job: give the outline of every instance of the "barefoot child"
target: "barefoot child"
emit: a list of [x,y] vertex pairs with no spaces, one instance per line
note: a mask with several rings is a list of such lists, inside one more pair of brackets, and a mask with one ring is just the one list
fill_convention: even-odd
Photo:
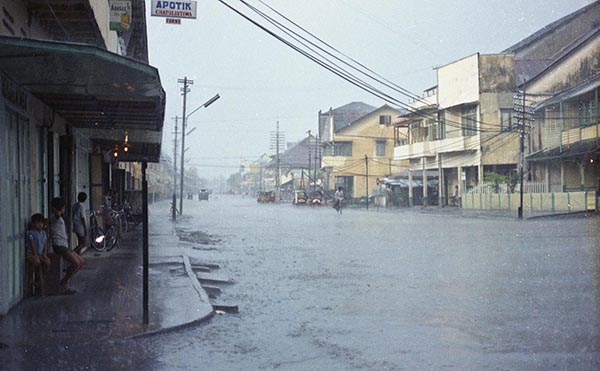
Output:
[[84,259],[80,256],[69,249],[69,241],[67,236],[65,222],[62,216],[65,210],[65,203],[63,199],[59,197],[57,197],[51,200],[51,207],[52,215],[50,219],[50,231],[54,253],[59,255],[70,263],[65,275],[60,284],[60,294],[75,294],[74,290],[69,289],[70,280],[73,275],[80,270],[84,263]]

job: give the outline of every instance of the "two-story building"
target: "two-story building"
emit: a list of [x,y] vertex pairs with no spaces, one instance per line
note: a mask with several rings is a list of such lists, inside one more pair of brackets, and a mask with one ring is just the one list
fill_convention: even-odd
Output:
[[[57,195],[63,197],[68,205],[67,216],[78,192],[83,191],[89,194],[92,208],[98,206],[104,192],[113,182],[114,172],[116,161],[159,161],[161,145],[165,98],[158,71],[148,64],[145,6],[144,0],[132,0],[129,7],[112,11],[107,0],[45,1],[40,0],[0,0],[0,83],[0,150],[2,154],[0,164],[0,202],[5,210],[0,216],[0,314],[4,314],[22,298],[25,260],[25,229],[32,213],[49,214],[49,200]],[[117,22],[111,22],[111,13],[119,13]]]
[[[597,1],[553,23],[511,48],[518,55],[547,53],[536,57],[542,57],[545,62],[537,72],[529,77],[520,87],[534,104],[536,120],[529,134],[530,153],[527,157],[529,178],[544,184],[546,192],[551,193],[582,192],[583,197],[578,209],[598,210],[598,192],[600,188],[600,123],[599,97],[600,93],[600,2]],[[570,202],[572,208],[574,203]]]
[[[437,86],[427,90],[425,95],[410,102],[410,110],[393,123],[397,131],[408,130],[407,140],[397,140],[394,155],[395,160],[409,160],[409,205],[432,203],[436,201],[441,205],[446,205],[455,193],[460,194],[481,184],[487,171],[508,175],[516,169],[519,154],[518,137],[513,131],[511,124],[515,79],[514,56],[509,54],[487,55],[476,54],[437,68]],[[429,200],[428,174],[432,171],[437,171],[438,200]],[[423,200],[413,200],[413,174],[420,174],[423,182]],[[397,134],[396,138],[404,138]]]
[[[354,102],[349,106],[343,106],[336,110],[331,110],[325,114],[320,114],[319,135],[321,139],[322,153],[321,167],[324,173],[324,183],[327,190],[332,191],[338,187],[344,187],[345,198],[361,198],[372,194],[371,188],[375,186],[377,178],[382,179],[396,171],[400,171],[401,164],[393,159],[394,143],[394,129],[391,123],[401,113],[398,109],[385,105],[376,109],[372,108],[366,113],[356,114],[348,121],[349,114],[344,114],[344,110],[354,106],[369,109]],[[341,120],[337,115],[343,116]]]

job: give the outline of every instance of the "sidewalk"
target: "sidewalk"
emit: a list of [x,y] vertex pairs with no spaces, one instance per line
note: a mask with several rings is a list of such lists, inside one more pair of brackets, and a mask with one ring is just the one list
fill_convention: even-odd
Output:
[[149,325],[143,325],[142,248],[142,225],[137,226],[134,231],[124,234],[120,246],[109,252],[99,253],[92,249],[86,251],[83,256],[87,264],[73,279],[71,287],[76,290],[77,294],[26,298],[0,320],[0,343],[10,346],[29,345],[41,341],[55,344],[63,339],[78,337],[92,339],[105,338],[114,339],[159,333],[204,320],[213,315],[213,309],[206,294],[196,278],[184,249],[180,247],[173,225],[168,215],[168,204],[159,203],[150,208],[149,225]]

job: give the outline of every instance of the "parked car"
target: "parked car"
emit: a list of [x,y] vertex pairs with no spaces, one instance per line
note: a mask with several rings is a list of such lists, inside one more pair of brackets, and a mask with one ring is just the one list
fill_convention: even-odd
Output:
[[203,189],[199,191],[199,195],[198,196],[199,200],[207,200],[208,202],[209,196],[209,191],[205,189]]

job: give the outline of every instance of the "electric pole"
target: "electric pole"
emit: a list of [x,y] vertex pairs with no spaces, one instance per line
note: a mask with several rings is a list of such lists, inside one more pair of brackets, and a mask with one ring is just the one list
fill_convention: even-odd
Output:
[[316,192],[316,188],[317,172],[317,166],[318,151],[319,146],[318,143],[318,136],[315,136],[315,140],[314,143],[315,147],[314,162],[314,172],[313,185],[314,183],[313,190],[313,196]]
[[182,206],[183,208],[183,199],[184,177],[184,155],[186,150],[185,145],[185,138],[187,122],[186,117],[186,103],[187,93],[190,91],[188,87],[189,85],[193,85],[193,80],[188,80],[186,76],[184,79],[178,79],[178,83],[183,83],[183,88],[180,89],[183,91],[183,105],[182,128],[182,135],[181,162],[181,166],[180,175],[181,179],[180,184],[180,203],[179,212],[181,216],[183,213]]
[[276,197],[277,201],[280,201],[281,194],[280,175],[280,151],[281,143],[285,141],[283,133],[279,131],[279,123],[277,120],[276,127],[276,132],[271,132],[271,149],[275,150],[276,168],[275,187],[276,185]]
[[369,190],[368,181],[369,177],[368,168],[368,157],[369,156],[365,155],[365,159],[366,177],[366,208],[368,211],[369,205],[369,195],[368,188]]
[[310,189],[310,169],[312,168],[311,163],[311,130],[309,130],[307,131],[308,135],[308,166],[309,178],[309,182],[308,184]]
[[172,220],[175,221],[177,212],[176,207],[177,202],[176,198],[177,186],[177,144],[178,138],[177,140],[178,132],[178,117],[175,117],[174,147],[173,166],[173,184],[172,207]]
[[518,92],[518,93],[514,98],[514,105],[515,117],[520,134],[520,148],[519,171],[520,185],[519,189],[520,195],[520,201],[518,211],[518,218],[523,219],[523,199],[524,177],[524,146],[525,138],[531,126],[529,122],[534,121],[533,115],[534,111],[533,106],[534,102],[526,99],[526,83],[523,81],[523,90]]

